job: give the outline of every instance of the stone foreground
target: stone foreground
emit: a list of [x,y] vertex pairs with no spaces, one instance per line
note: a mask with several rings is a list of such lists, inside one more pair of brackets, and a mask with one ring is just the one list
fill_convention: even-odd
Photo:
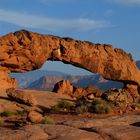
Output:
[[[8,129],[5,127],[0,127],[0,140],[50,140],[77,140],[77,138],[80,140],[125,140],[123,139],[130,140],[139,140],[140,138],[139,131],[140,133],[140,122],[139,115],[127,115],[129,116],[117,117],[119,116],[113,117],[111,117],[107,119],[93,119],[85,121],[79,121],[71,122],[69,127],[68,121],[67,124],[59,125],[47,125],[42,124],[28,125],[20,128],[14,129]],[[80,126],[82,127],[80,128],[76,128]]]
[[[5,118],[5,123],[4,125],[0,124],[0,140],[55,140],[78,140],[76,139],[83,140],[140,140],[140,113],[136,112],[135,114],[125,114],[113,116],[99,116],[101,115],[96,116],[96,115],[90,118],[88,117],[84,117],[76,115],[75,117],[70,115],[71,116],[62,114],[59,119],[55,119],[55,124],[37,124],[33,123],[33,125],[27,125],[27,124],[22,126],[17,125],[18,121],[22,124],[25,120],[18,120],[19,116],[11,116],[11,120],[9,117]],[[8,99],[8,98],[5,91],[0,91],[0,113],[4,111],[5,110],[19,110],[22,108],[30,110],[33,114],[33,110],[38,112],[42,112],[46,110],[45,109],[50,107],[54,105],[59,101],[63,99],[64,100],[74,100],[68,96],[63,95],[65,94],[54,93],[50,93],[46,91],[41,91],[23,90],[28,94],[34,95],[37,101],[38,105],[32,108],[30,105],[28,109],[25,105],[17,103]],[[7,121],[6,120],[10,120],[10,123],[6,125]],[[12,122],[15,123],[16,125],[12,125]],[[16,121],[14,122],[14,117],[15,117]]]
[[9,78],[10,72],[25,72],[33,70],[38,69],[46,62],[44,61],[50,60],[54,61],[55,60],[60,61],[74,65],[74,66],[82,68],[94,73],[98,73],[102,75],[106,79],[114,80],[123,82],[126,86],[127,84],[132,85],[140,85],[140,72],[137,67],[130,54],[128,54],[122,50],[114,48],[110,45],[104,44],[95,44],[90,42],[84,41],[75,40],[70,38],[62,38],[54,36],[48,35],[43,35],[23,30],[11,33],[4,36],[0,37],[0,75],[2,75],[0,79],[0,88],[5,88],[16,87],[16,80]]

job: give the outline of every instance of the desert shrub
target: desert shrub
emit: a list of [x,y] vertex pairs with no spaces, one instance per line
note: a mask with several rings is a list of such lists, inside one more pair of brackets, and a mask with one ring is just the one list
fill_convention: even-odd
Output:
[[87,101],[85,98],[81,97],[82,98],[79,98],[76,102],[75,108],[76,107],[75,109],[76,113],[80,114],[79,113],[81,114],[89,111],[90,105],[91,107],[91,102]]
[[16,114],[15,113],[14,111],[6,110],[1,113],[2,118],[3,116],[6,117],[12,116]]
[[61,111],[65,111],[63,110],[70,111],[71,107],[75,106],[74,105],[73,103],[66,101],[62,100],[60,101],[55,105],[51,107],[50,112],[51,113],[59,113]]
[[109,105],[105,104],[98,104],[94,106],[93,109],[94,113],[101,114],[107,114],[111,112],[111,107]]
[[55,124],[54,120],[52,118],[45,116],[43,120],[42,121],[43,124]]
[[22,115],[27,114],[27,111],[25,110],[17,110],[15,113],[15,115]]
[[7,110],[3,111],[0,115],[3,117],[7,117],[15,115],[22,115],[27,113],[27,111],[25,110],[18,110],[16,111]]
[[77,106],[75,110],[77,114],[80,114],[88,112],[88,106],[86,105],[79,105],[81,106]]
[[100,98],[95,98],[92,103],[92,105],[103,104],[106,102],[102,99]]
[[51,107],[50,112],[51,113],[59,113],[61,109],[58,105],[55,105]]
[[74,104],[70,102],[62,100],[60,101],[59,101],[57,105],[58,105],[59,108],[68,109],[69,110],[73,105],[74,107]]
[[80,98],[78,98],[76,102],[76,106],[86,105],[87,103],[86,99],[82,97]]
[[110,104],[100,98],[95,98],[92,103],[91,109],[90,107],[91,112],[99,114],[106,114],[110,113],[112,109]]

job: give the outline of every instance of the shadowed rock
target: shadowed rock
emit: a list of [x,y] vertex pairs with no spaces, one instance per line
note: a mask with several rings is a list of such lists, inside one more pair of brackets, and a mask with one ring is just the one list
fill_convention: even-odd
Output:
[[[45,62],[45,61],[49,60],[56,61],[54,60],[60,61],[74,65],[74,66],[82,68],[94,73],[98,73],[102,75],[106,79],[114,80],[123,82],[125,85],[129,84],[136,85],[140,85],[140,73],[137,67],[130,54],[128,54],[122,50],[114,48],[110,45],[104,44],[96,44],[89,42],[76,40],[72,39],[64,38],[48,35],[43,35],[23,30],[13,33],[0,37],[0,74],[3,70],[1,69],[5,68],[13,72],[24,72],[34,70],[40,68]],[[5,82],[10,82],[5,79]]]

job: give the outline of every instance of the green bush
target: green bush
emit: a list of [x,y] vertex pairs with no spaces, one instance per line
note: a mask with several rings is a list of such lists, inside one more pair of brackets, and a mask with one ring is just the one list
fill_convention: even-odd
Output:
[[98,104],[93,107],[94,113],[101,114],[107,114],[111,112],[111,107],[109,105],[105,104]]
[[70,111],[71,107],[75,106],[74,105],[73,103],[66,101],[62,100],[60,101],[55,105],[51,107],[50,112],[51,113],[60,113],[58,112],[62,111],[66,109],[68,111]]
[[58,105],[59,108],[68,109],[69,110],[73,105],[74,107],[74,104],[70,102],[62,100],[60,101],[59,101],[57,105]]
[[3,116],[6,117],[12,116],[16,114],[15,113],[14,111],[6,110],[1,113],[2,118]]
[[103,104],[106,102],[100,98],[95,98],[92,103],[92,105]]
[[61,109],[62,108],[58,107],[58,105],[55,105],[51,107],[50,112],[51,113],[59,113]]
[[76,105],[77,106],[86,105],[87,103],[86,99],[82,97],[78,99],[77,98]]
[[77,106],[75,110],[77,114],[80,114],[88,112],[88,106],[86,105],[80,105],[82,106]]
[[27,113],[28,112],[24,110],[20,110],[14,111],[6,110],[2,112],[1,115],[3,117],[7,117],[15,115],[22,115]]
[[27,111],[25,110],[17,110],[15,113],[15,115],[22,115],[27,114]]
[[88,112],[91,105],[91,102],[88,101],[84,98],[83,97],[79,98],[76,102],[76,108],[75,109],[76,113],[80,114],[79,113],[81,114],[84,113]]
[[54,120],[52,118],[45,116],[43,120],[42,121],[43,124],[55,124]]
[[107,114],[111,112],[112,110],[112,108],[110,104],[109,104],[105,101],[100,98],[95,98],[92,103],[91,109],[93,113],[102,114]]

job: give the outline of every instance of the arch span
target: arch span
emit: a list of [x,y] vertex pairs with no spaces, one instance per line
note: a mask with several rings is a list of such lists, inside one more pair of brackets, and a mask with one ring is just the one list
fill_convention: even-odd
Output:
[[85,41],[81,41],[68,38],[61,38],[56,36],[48,35],[44,35],[27,31],[26,30],[22,30],[14,33],[11,33],[4,36],[0,37],[0,71],[5,71],[5,73],[12,72],[24,72],[34,70],[40,68],[46,60],[50,60],[55,61],[55,60],[70,64],[87,70],[94,73],[98,73],[102,75],[106,79],[112,80],[119,81],[123,82],[125,84],[140,85],[140,72],[137,67],[130,54],[128,54],[121,49],[114,48],[110,45],[106,44],[97,44]]

